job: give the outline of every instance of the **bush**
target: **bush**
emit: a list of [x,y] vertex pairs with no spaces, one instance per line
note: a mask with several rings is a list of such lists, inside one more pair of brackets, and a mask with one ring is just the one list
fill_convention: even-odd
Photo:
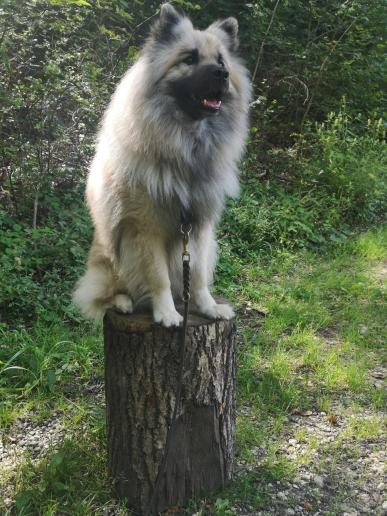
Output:
[[[44,225],[35,229],[0,210],[0,268],[2,272],[0,276],[0,323],[12,323],[13,325],[28,324],[38,319],[43,322],[51,322],[65,319],[78,320],[79,316],[70,303],[71,290],[84,265],[87,250],[91,236],[91,226],[82,199],[72,199],[68,206],[58,211],[55,218],[51,214]],[[55,207],[59,199],[50,199]]]
[[258,255],[269,256],[272,252],[321,247],[333,242],[345,240],[357,226],[381,221],[386,213],[387,188],[384,176],[387,160],[383,126],[381,120],[368,120],[364,122],[361,116],[354,118],[347,115],[344,104],[338,115],[331,113],[326,122],[309,127],[308,133],[299,135],[294,146],[287,149],[272,149],[263,159],[250,150],[242,169],[242,191],[239,199],[229,203],[221,229],[221,259],[219,267],[220,274],[229,279],[238,275],[243,264],[254,261]]
[[362,116],[352,117],[345,112],[345,104],[338,114],[331,113],[326,122],[317,125],[315,139],[312,149],[312,158],[308,160],[308,167],[305,175],[308,179],[309,184],[326,190],[327,194],[335,198],[343,219],[347,219],[348,223],[366,223],[375,222],[381,216],[386,213],[387,204],[387,187],[385,179],[385,174],[387,163],[387,157],[385,139],[385,130],[381,119],[377,120],[369,119],[365,122]]

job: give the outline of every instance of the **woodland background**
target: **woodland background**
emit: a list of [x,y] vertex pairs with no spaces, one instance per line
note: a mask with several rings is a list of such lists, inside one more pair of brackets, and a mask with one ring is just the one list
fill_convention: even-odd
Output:
[[[239,420],[239,440],[247,458],[252,445],[276,434],[279,440],[285,412],[299,403],[323,405],[340,392],[363,393],[371,407],[381,407],[382,394],[371,392],[365,376],[370,366],[369,349],[382,349],[383,322],[380,287],[364,277],[366,267],[379,265],[385,255],[386,172],[385,129],[386,99],[385,28],[387,24],[387,10],[383,0],[262,0],[245,2],[227,0],[177,1],[200,29],[221,17],[236,16],[240,26],[241,51],[255,83],[247,154],[241,166],[242,193],[238,200],[229,202],[219,233],[220,258],[215,285],[235,303],[242,318],[267,314],[258,338],[247,321],[239,376],[240,404],[256,394],[254,409],[267,424],[258,436],[247,416]],[[68,399],[69,390],[83,396],[85,382],[102,382],[101,331],[83,320],[71,302],[71,291],[82,270],[93,231],[84,203],[85,178],[100,117],[120,77],[135,59],[159,7],[159,2],[136,0],[0,0],[0,388],[0,421],[6,435],[22,416],[28,421],[76,411],[75,434],[81,417]],[[87,444],[73,456],[74,444],[16,473],[6,473],[3,481],[17,485],[16,506],[23,514],[94,513],[110,499],[104,478],[98,483],[91,473],[84,481],[79,471],[90,462],[95,470],[104,471],[104,422],[91,401],[82,413],[88,429],[80,431]],[[309,398],[313,388],[303,388],[293,376],[292,360],[306,361],[312,384],[320,386],[313,402]],[[317,353],[313,343],[323,330],[339,334],[344,346]],[[231,514],[220,498],[216,514]],[[262,384],[258,380],[269,368],[271,376]],[[10,493],[7,507],[15,501]],[[32,495],[29,486],[39,486]]]
[[[387,20],[384,1],[278,1],[244,2],[221,0],[195,3],[179,2],[197,25],[203,28],[219,17],[236,16],[240,23],[241,52],[254,78],[254,104],[251,115],[252,126],[247,156],[243,165],[244,190],[240,201],[231,204],[222,230],[231,236],[224,241],[223,276],[233,273],[233,259],[227,260],[227,254],[235,252],[240,260],[249,260],[249,245],[266,253],[275,245],[288,248],[321,246],[344,237],[355,226],[372,224],[385,213],[386,186],[382,176],[384,162],[383,147],[386,81],[384,32]],[[1,88],[0,235],[0,299],[2,324],[29,324],[35,320],[79,320],[69,302],[69,293],[83,266],[91,232],[83,198],[85,177],[92,153],[97,125],[117,81],[136,57],[158,7],[158,2],[114,0],[88,2],[84,0],[18,1],[3,0],[0,13],[1,43],[0,81]]]

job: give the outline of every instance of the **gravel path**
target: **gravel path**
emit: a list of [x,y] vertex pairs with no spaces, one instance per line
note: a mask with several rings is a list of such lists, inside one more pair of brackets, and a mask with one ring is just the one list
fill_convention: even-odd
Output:
[[[281,447],[278,451],[278,455],[302,464],[291,482],[272,482],[265,480],[255,482],[258,489],[263,489],[271,499],[270,510],[254,511],[246,507],[236,507],[238,514],[245,516],[254,514],[259,515],[336,515],[352,516],[364,514],[375,515],[387,515],[387,495],[386,454],[385,439],[381,436],[358,442],[351,437],[342,439],[355,416],[347,415],[339,417],[333,425],[329,420],[325,412],[306,415],[290,415],[286,436]],[[253,471],[264,463],[267,451],[262,447],[252,451],[256,456],[256,464],[237,463],[237,475],[248,471]],[[377,414],[362,412],[362,419],[376,420]],[[316,448],[311,450],[310,445],[311,437],[316,443]]]
[[56,449],[65,437],[66,433],[58,414],[54,413],[50,418],[42,422],[38,423],[28,419],[20,419],[16,421],[11,430],[4,435],[0,436],[0,479],[6,479],[5,485],[0,485],[6,506],[12,505],[13,483],[14,476],[18,467],[27,460],[36,463],[48,453]]
[[[60,412],[54,412],[50,417],[37,423],[33,418],[19,418],[8,431],[0,435],[0,502],[4,502],[7,507],[12,506],[14,491],[13,486],[18,467],[27,462],[36,464],[48,454],[53,452],[59,448],[64,439],[73,437],[63,416]],[[104,393],[103,382],[94,380],[85,382],[80,388],[78,384],[63,386],[69,400],[85,396],[90,397],[96,405],[101,406],[104,402]]]

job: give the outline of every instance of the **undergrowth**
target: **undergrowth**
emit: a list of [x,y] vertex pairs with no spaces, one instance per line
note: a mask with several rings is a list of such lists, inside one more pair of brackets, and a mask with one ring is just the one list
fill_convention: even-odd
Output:
[[[242,315],[243,341],[238,350],[239,373],[238,388],[239,405],[248,411],[239,415],[237,424],[239,456],[248,462],[253,460],[256,447],[265,446],[266,458],[253,473],[242,476],[226,490],[205,501],[193,502],[192,509],[199,514],[233,514],[232,503],[243,503],[257,510],[270,504],[266,491],[257,485],[257,477],[278,481],[292,478],[300,465],[278,455],[279,444],[291,409],[332,411],[338,399],[345,396],[347,405],[381,410],[387,402],[383,390],[370,388],[368,371],[380,364],[385,338],[385,292],[377,271],[385,259],[387,234],[381,223],[383,214],[385,147],[381,139],[379,122],[370,122],[354,133],[347,128],[348,118],[341,113],[313,131],[313,152],[306,142],[296,144],[284,160],[289,168],[300,166],[299,178],[281,181],[278,177],[278,163],[274,160],[268,177],[263,179],[253,174],[254,143],[243,168],[241,198],[229,203],[219,234],[220,257],[215,283],[216,289],[232,300]],[[63,208],[56,200],[48,210],[45,223],[35,229],[1,210],[0,263],[5,274],[0,276],[0,392],[1,398],[0,423],[4,436],[9,436],[14,421],[21,417],[43,420],[54,413],[70,431],[64,442],[38,463],[32,463],[27,453],[12,476],[16,514],[103,514],[113,506],[104,459],[105,426],[102,413],[94,399],[86,400],[82,386],[87,382],[103,381],[101,329],[84,322],[69,301],[71,290],[84,265],[85,254],[91,235],[90,223],[78,192]],[[355,422],[347,434],[356,441],[380,430],[380,424],[375,418],[362,433]],[[10,484],[7,474],[0,478],[0,484]],[[373,228],[365,230],[368,222]]]

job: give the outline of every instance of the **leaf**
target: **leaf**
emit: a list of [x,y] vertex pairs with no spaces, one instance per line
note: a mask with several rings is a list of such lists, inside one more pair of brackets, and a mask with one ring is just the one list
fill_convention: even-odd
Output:
[[13,370],[21,370],[25,371],[29,370],[25,368],[20,366],[12,366],[4,368],[1,372],[3,372]]
[[57,380],[56,376],[55,371],[54,371],[50,369],[47,374],[47,384],[50,390],[52,389]]
[[85,6],[90,7],[90,3],[85,0],[50,0],[51,3],[55,5],[61,4],[64,5],[68,4],[72,4],[80,6]]
[[338,417],[335,415],[328,415],[327,418],[328,422],[333,425],[337,425],[338,423]]
[[60,481],[54,481],[53,484],[54,489],[60,492],[67,491],[69,490],[69,486]]
[[24,512],[23,509],[27,508],[31,502],[33,498],[32,492],[28,490],[27,491],[23,491],[16,496],[15,501],[15,505],[17,509],[21,512]]
[[64,459],[64,454],[63,452],[59,452],[55,454],[54,454],[51,459],[50,464],[51,467],[56,468],[62,464]]

